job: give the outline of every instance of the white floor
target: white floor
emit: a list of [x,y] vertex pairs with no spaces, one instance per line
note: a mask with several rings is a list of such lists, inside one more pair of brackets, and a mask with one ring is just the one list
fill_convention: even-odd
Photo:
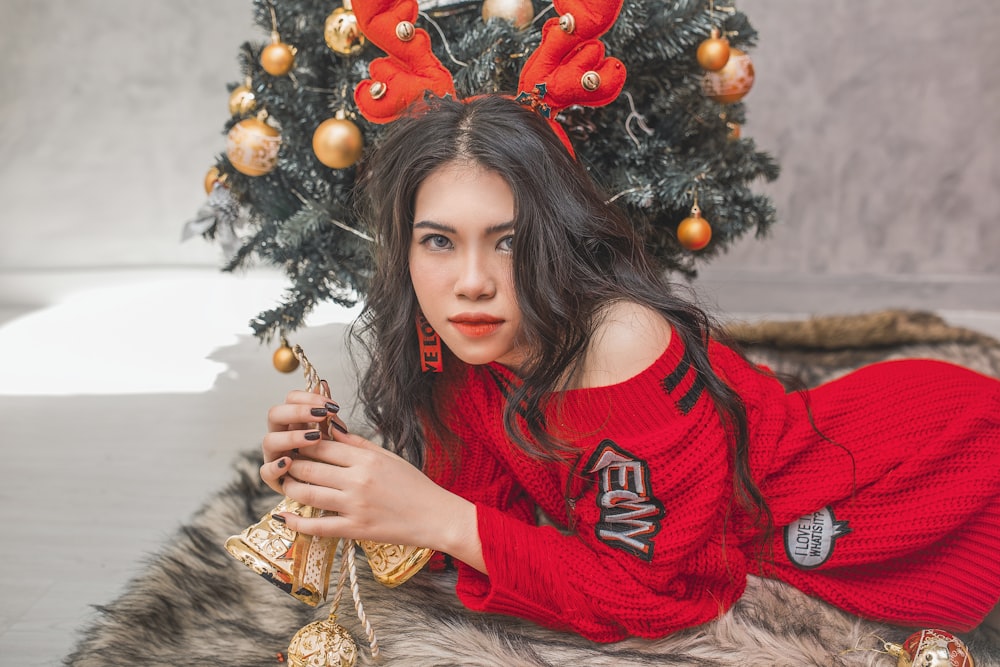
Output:
[[[6,284],[0,291],[0,438],[2,446],[0,501],[8,508],[0,548],[0,666],[56,666],[73,647],[79,630],[95,616],[91,606],[110,602],[184,521],[230,478],[230,464],[236,453],[258,446],[267,407],[303,382],[301,374],[281,375],[270,366],[271,348],[262,347],[248,334],[247,319],[273,303],[283,289],[276,276],[235,277],[207,271],[74,276],[67,291],[67,276],[37,277],[21,285]],[[345,403],[353,390],[351,365],[343,356],[342,335],[354,312],[325,307],[295,339]],[[940,311],[947,320],[1000,337],[1000,311]],[[747,303],[735,317],[748,320],[770,316]],[[39,308],[17,305],[33,301],[48,304]]]

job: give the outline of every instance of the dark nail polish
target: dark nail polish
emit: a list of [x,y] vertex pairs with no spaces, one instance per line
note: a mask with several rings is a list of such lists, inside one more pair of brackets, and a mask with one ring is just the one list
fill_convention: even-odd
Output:
[[285,459],[279,459],[277,462],[277,468],[282,469],[286,467],[287,463]]
[[340,406],[335,403],[331,402],[327,402],[325,405],[326,409],[330,412],[335,413],[339,412]]
[[320,431],[310,431],[304,434],[305,440],[314,441],[318,440],[322,437]]
[[313,408],[310,410],[310,414],[315,417],[323,417],[327,416],[328,412],[327,408]]
[[278,483],[282,488],[284,484],[287,480],[288,475],[284,475],[278,479]]
[[292,452],[295,454],[299,454],[300,453],[299,448],[293,448]]
[[283,516],[276,514],[272,514],[271,517],[273,520],[281,524],[286,524],[286,520]]
[[344,434],[348,433],[347,429],[335,421],[331,421],[331,424],[335,429]]

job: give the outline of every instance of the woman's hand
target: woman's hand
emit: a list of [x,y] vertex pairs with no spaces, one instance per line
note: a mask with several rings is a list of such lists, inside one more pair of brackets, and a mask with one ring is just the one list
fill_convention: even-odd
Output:
[[[347,429],[338,416],[339,405],[321,394],[307,391],[292,391],[287,395],[285,403],[274,406],[269,410],[267,418],[267,433],[263,439],[262,448],[264,463],[260,471],[262,480],[271,488],[280,493],[285,493],[279,481],[287,472],[288,461],[280,460],[293,458],[304,448],[315,444],[324,437],[327,421],[334,424],[334,428],[346,433]],[[269,465],[279,460],[281,465]]]
[[[306,518],[290,513],[280,515],[291,530],[312,535],[374,540],[378,542],[426,547],[447,553],[484,572],[475,505],[436,484],[418,469],[397,455],[357,435],[349,434],[335,413],[337,406],[317,393],[298,391],[289,394],[284,404],[273,407],[268,414],[268,431],[263,444],[265,464],[261,468],[261,478],[272,488],[298,502],[335,513],[322,517]],[[326,435],[324,419],[331,419],[336,426]]]

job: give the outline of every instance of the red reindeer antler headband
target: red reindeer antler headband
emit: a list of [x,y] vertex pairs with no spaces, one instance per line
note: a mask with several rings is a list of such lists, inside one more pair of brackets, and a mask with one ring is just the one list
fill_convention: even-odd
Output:
[[[607,32],[617,19],[624,0],[556,0],[553,4],[559,16],[548,20],[543,26],[541,42],[522,67],[515,99],[530,105],[546,117],[571,154],[574,150],[565,132],[555,119],[559,111],[573,105],[602,106],[615,100],[624,86],[627,71],[619,59],[605,57],[605,48],[598,38]],[[419,12],[417,0],[354,0],[353,10],[361,30],[369,40],[384,51],[388,56],[373,60],[369,66],[370,79],[362,80],[355,89],[354,98],[361,114],[373,123],[388,123],[397,118],[406,108],[429,92],[439,97],[450,95],[457,98],[451,74],[432,52],[428,32],[413,26]]]

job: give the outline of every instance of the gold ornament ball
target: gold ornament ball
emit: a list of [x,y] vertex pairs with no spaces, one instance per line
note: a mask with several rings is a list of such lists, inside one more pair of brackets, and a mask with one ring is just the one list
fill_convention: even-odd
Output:
[[482,7],[482,17],[484,21],[494,18],[499,18],[512,22],[517,29],[524,29],[530,25],[534,16],[534,10],[531,0],[484,0]]
[[247,118],[232,126],[227,136],[226,154],[236,170],[249,176],[260,176],[273,170],[277,163],[277,157],[281,139],[277,129],[256,118]]
[[310,623],[299,630],[293,637],[288,648],[288,667],[355,667],[357,658],[357,648],[351,635],[331,617],[327,619]]
[[720,31],[716,28],[712,28],[711,37],[703,41],[699,46],[697,50],[697,59],[701,67],[708,71],[717,71],[723,68],[729,59],[731,49],[728,40],[720,36]]
[[314,132],[312,143],[313,150],[320,162],[333,169],[343,169],[354,165],[361,157],[364,145],[362,135],[358,127],[352,122],[345,118],[331,118],[320,124]]
[[755,74],[753,65],[748,55],[737,48],[731,48],[729,59],[723,68],[716,72],[706,72],[703,79],[703,92],[716,101],[723,104],[735,103],[743,98],[750,90],[754,82]]
[[365,43],[365,38],[358,25],[356,17],[352,11],[344,7],[338,7],[326,19],[324,29],[324,38],[329,48],[338,53],[345,55],[352,55],[360,51]]
[[265,71],[274,76],[279,76],[287,74],[293,68],[295,57],[294,48],[282,42],[278,41],[270,44],[263,49],[260,58],[260,63]]
[[254,93],[245,85],[239,85],[231,93],[229,99],[229,109],[232,116],[245,115],[253,111],[256,106],[256,101]]
[[711,241],[712,231],[709,222],[702,217],[699,208],[693,207],[690,217],[686,218],[678,225],[677,232],[677,236],[680,243],[687,250],[695,251],[703,249]]
[[273,355],[272,360],[275,369],[283,373],[290,373],[297,369],[299,365],[299,361],[296,357],[292,349],[285,344],[276,349]]

